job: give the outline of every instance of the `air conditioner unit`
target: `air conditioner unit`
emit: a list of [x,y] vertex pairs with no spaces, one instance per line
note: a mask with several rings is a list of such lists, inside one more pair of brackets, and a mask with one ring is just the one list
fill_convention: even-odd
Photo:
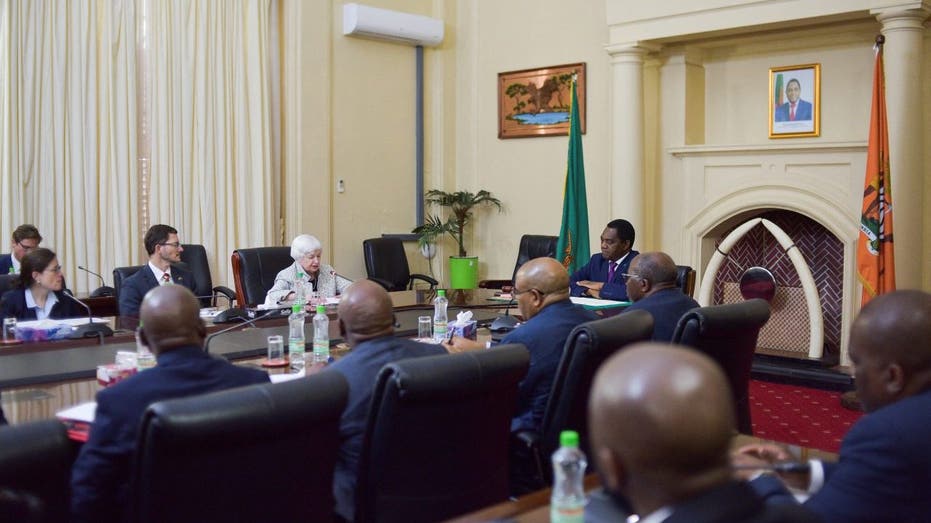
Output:
[[354,36],[403,43],[410,45],[435,46],[442,42],[444,34],[444,28],[443,21],[429,17],[372,7],[354,3],[344,4],[343,15],[343,35]]

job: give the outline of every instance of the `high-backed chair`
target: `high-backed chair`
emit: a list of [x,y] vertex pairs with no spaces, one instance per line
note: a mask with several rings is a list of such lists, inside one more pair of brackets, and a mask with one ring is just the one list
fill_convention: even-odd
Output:
[[236,292],[236,299],[239,307],[253,307],[264,302],[268,290],[272,288],[278,272],[294,263],[289,246],[277,246],[275,247],[265,247],[241,249],[235,250],[231,256],[231,263]]
[[193,273],[196,285],[194,292],[201,300],[202,306],[217,306],[217,298],[222,295],[228,300],[230,307],[236,295],[233,290],[225,286],[213,286],[212,278],[206,251],[202,245],[196,244],[182,244],[181,265]]
[[71,467],[76,456],[76,449],[69,440],[64,425],[57,420],[43,420],[14,426],[0,427],[0,490],[7,490],[16,494],[20,500],[32,500],[32,503],[22,503],[20,507],[0,507],[9,518],[12,510],[21,510],[24,518],[19,521],[67,522],[69,515],[69,497]]
[[439,282],[427,275],[419,274],[411,274],[406,254],[401,240],[397,238],[382,238],[367,239],[363,241],[363,252],[365,265],[368,278],[380,284],[388,291],[398,291],[406,289],[412,289],[414,280],[420,280],[429,284],[432,290]]
[[490,350],[403,360],[385,366],[378,374],[358,469],[355,522],[426,522],[439,521],[507,499],[508,440],[510,423],[515,409],[518,385],[529,367],[529,353],[523,345],[506,345]]
[[15,281],[20,276],[16,274],[2,274],[0,277],[0,297],[4,293],[12,289]]
[[696,272],[690,266],[676,265],[677,271],[676,284],[686,296],[693,296],[696,277]]
[[555,257],[558,236],[536,235],[527,234],[521,237],[516,263],[510,280],[483,280],[479,282],[479,288],[489,288],[500,289],[505,286],[510,286],[516,276],[517,271],[523,264],[532,259],[540,257]]
[[339,444],[339,420],[348,397],[348,386],[343,376],[335,372],[324,372],[312,377],[275,384],[256,385],[187,398],[158,402],[148,407],[142,418],[131,480],[131,520],[139,522],[266,521],[287,522],[328,520],[333,512],[332,478]]
[[749,404],[749,383],[751,367],[759,332],[770,316],[769,304],[761,299],[753,299],[742,302],[696,308],[690,311],[682,317],[677,325],[672,342],[693,347],[707,354],[721,366],[727,376],[734,399],[737,427],[741,433],[752,434],[752,429]]
[[550,483],[552,470],[548,458],[559,446],[559,435],[564,430],[574,430],[580,434],[580,448],[590,456],[588,444],[588,423],[587,419],[589,393],[596,371],[606,359],[626,346],[639,341],[651,340],[654,321],[650,313],[643,310],[635,310],[607,318],[584,323],[574,328],[567,339],[544,412],[540,433],[520,432],[515,434],[515,459],[528,456],[532,461],[529,467],[537,473],[537,484],[526,485],[527,489],[541,488]]
[[115,295],[116,302],[119,303],[120,294],[123,281],[133,275],[144,267],[146,265],[139,265],[135,266],[118,267],[113,270],[113,275]]

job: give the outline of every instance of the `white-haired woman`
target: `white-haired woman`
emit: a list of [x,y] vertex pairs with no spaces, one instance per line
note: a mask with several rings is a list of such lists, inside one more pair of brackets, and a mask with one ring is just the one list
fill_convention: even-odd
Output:
[[321,262],[322,245],[318,239],[311,235],[303,234],[293,239],[291,246],[291,255],[295,262],[278,273],[273,286],[267,293],[266,303],[273,304],[293,299],[295,283],[298,279],[298,273],[307,293],[311,291],[318,292],[320,297],[332,297],[342,293],[352,282],[338,274],[332,266]]

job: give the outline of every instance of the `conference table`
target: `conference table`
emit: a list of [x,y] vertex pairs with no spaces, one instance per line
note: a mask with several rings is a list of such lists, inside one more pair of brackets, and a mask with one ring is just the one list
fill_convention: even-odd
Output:
[[[108,319],[115,332],[113,337],[49,341],[0,347],[0,386],[5,414],[12,424],[53,417],[56,412],[74,405],[93,400],[100,387],[96,380],[98,366],[114,363],[117,351],[137,351],[133,328],[139,323],[136,318],[113,317]],[[218,335],[210,341],[209,352],[237,363],[256,365],[266,353],[268,336],[279,334],[287,337],[287,316],[257,320],[254,326],[245,326]],[[471,310],[480,327],[487,325],[507,307],[514,308],[513,304],[496,297],[493,289],[457,290],[449,292],[449,316],[452,321],[461,310]],[[416,336],[418,316],[432,315],[434,291],[428,290],[390,292],[396,317],[395,336]],[[346,347],[339,333],[335,304],[327,307],[331,345],[337,350]],[[236,324],[215,325],[207,319],[208,335]],[[305,324],[305,340],[312,340],[312,324],[308,320]]]

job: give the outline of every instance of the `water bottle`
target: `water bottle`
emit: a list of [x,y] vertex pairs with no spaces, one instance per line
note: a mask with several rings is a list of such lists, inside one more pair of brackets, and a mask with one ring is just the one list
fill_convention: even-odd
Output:
[[330,347],[329,340],[329,319],[326,314],[326,306],[319,304],[316,307],[316,313],[313,317],[314,336],[313,339],[313,364],[326,363],[329,358]]
[[305,316],[303,312],[303,306],[295,303],[292,307],[292,312],[289,316],[288,320],[289,326],[289,336],[288,340],[290,364],[291,368],[301,372],[304,368],[305,343],[304,332],[304,324]]
[[561,431],[560,438],[561,446],[552,456],[554,482],[551,497],[551,514],[550,519],[552,523],[583,523],[585,499],[583,480],[587,464],[585,455],[579,448],[579,436],[576,431]]
[[437,292],[437,296],[433,301],[434,307],[433,330],[434,341],[438,343],[446,342],[448,318],[447,312],[448,302],[445,290],[439,289]]
[[299,305],[303,306],[305,303],[305,297],[304,274],[302,271],[298,270],[297,269],[295,279],[292,286],[293,287],[294,297],[293,302],[295,305]]
[[[152,368],[156,365],[156,359],[149,349],[142,341],[139,334],[139,329],[136,333],[137,355],[136,360],[136,365],[137,371],[141,372],[141,371]],[[142,322],[140,322],[140,329],[143,327]]]

